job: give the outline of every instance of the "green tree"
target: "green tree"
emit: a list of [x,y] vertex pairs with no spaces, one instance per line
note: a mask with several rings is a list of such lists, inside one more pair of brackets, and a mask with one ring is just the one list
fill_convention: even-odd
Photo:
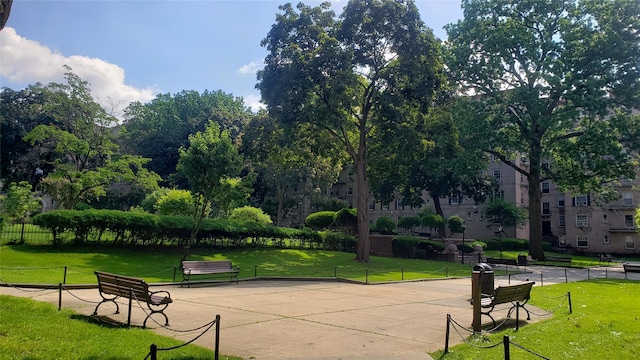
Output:
[[406,230],[411,230],[411,234],[412,233],[414,232],[414,228],[421,225],[420,217],[416,216],[409,216],[407,217],[399,217],[397,225],[398,228]]
[[[2,207],[5,214],[8,218],[14,221],[19,221],[22,225],[22,233],[24,233],[24,225],[27,219],[34,213],[41,209],[41,200],[32,190],[32,185],[25,181],[22,181],[18,183],[11,183],[9,186],[6,197],[3,201]],[[24,243],[24,237],[21,235],[21,243]]]
[[228,217],[232,210],[245,204],[250,195],[253,190],[251,186],[253,183],[253,176],[246,176],[243,178],[237,177],[231,178],[225,177],[220,179],[218,187],[214,190],[213,197],[213,204],[219,215],[223,217]]
[[565,0],[508,1],[504,0],[464,0],[464,19],[447,26],[448,67],[452,80],[458,82],[460,94],[473,94],[475,103],[474,114],[465,125],[473,143],[502,161],[527,178],[529,197],[530,244],[529,253],[533,258],[543,259],[541,207],[541,181],[553,180],[564,190],[576,193],[600,192],[619,177],[633,177],[632,148],[638,148],[638,119],[627,115],[631,108],[638,108],[640,101],[638,94],[640,46],[640,3],[635,0]]
[[374,228],[376,232],[380,233],[381,234],[393,234],[393,233],[396,228],[396,224],[393,220],[393,219],[387,216],[382,216],[377,219],[376,220]]
[[463,227],[464,221],[460,216],[456,215],[451,215],[447,220],[447,224],[450,230],[452,235],[456,233],[460,233],[463,231]]
[[205,217],[216,194],[221,185],[221,181],[226,178],[233,178],[239,176],[242,169],[243,160],[232,142],[228,131],[220,129],[220,125],[210,121],[202,132],[198,132],[189,136],[189,148],[182,147],[179,151],[180,156],[177,167],[178,172],[188,181],[194,200],[194,210],[193,214],[194,224],[189,241],[186,245],[184,259],[189,255],[191,245],[194,241],[201,226],[202,221]]
[[438,230],[437,237],[444,237],[445,233],[443,232],[443,228],[446,223],[444,217],[438,214],[431,208],[427,207],[422,207],[418,213],[420,220],[422,225],[429,227],[432,232],[434,228]]
[[320,134],[332,137],[342,144],[355,168],[356,202],[358,225],[358,240],[356,260],[368,262],[370,250],[368,212],[369,181],[367,172],[369,153],[368,142],[374,131],[391,133],[402,123],[411,119],[409,110],[427,108],[434,91],[441,84],[439,46],[431,31],[421,21],[418,10],[412,1],[370,0],[348,1],[339,20],[326,2],[314,8],[300,3],[295,10],[291,4],[279,6],[283,13],[277,15],[276,22],[262,43],[268,50],[265,68],[259,72],[257,86],[272,116],[288,124],[306,122],[314,124]]
[[483,211],[485,218],[489,219],[496,224],[500,224],[505,227],[513,227],[526,221],[527,217],[527,210],[519,207],[512,203],[499,199],[494,199],[487,205]]
[[179,157],[178,148],[188,146],[188,136],[199,131],[203,131],[209,120],[218,124],[221,129],[228,131],[233,140],[237,138],[252,116],[249,109],[245,107],[243,99],[225,93],[220,90],[199,92],[184,90],[175,94],[159,94],[151,102],[144,104],[137,102],[130,105],[126,110],[126,118],[123,125],[126,130],[119,137],[119,142],[124,151],[131,154],[136,154],[152,159],[150,169],[160,175],[165,181],[169,181],[171,175],[175,173]]
[[133,184],[143,189],[153,189],[157,187],[158,176],[144,167],[150,160],[134,155],[117,156],[117,146],[112,142],[111,126],[117,121],[93,100],[87,82],[82,80],[67,67],[66,84],[51,83],[42,90],[46,95],[46,102],[38,107],[38,111],[47,114],[56,121],[51,125],[40,124],[33,128],[23,139],[32,146],[42,146],[39,162],[47,164],[53,170],[44,177],[41,184],[45,193],[49,194],[65,209],[71,209],[80,202],[88,202],[106,194],[107,187],[116,182]]

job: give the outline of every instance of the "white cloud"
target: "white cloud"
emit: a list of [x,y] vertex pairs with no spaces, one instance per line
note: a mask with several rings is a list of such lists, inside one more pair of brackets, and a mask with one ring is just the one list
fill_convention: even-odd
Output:
[[253,112],[257,112],[261,109],[265,109],[267,107],[261,102],[260,101],[260,96],[255,94],[251,94],[243,97],[245,105],[246,106],[250,107]]
[[253,61],[248,64],[244,65],[238,69],[238,72],[242,74],[256,74],[256,72],[262,68],[262,64],[258,61]]
[[0,74],[5,78],[14,83],[24,83],[28,84],[39,82],[46,84],[50,82],[63,82],[66,70],[62,65],[69,65],[74,72],[84,80],[88,81],[94,98],[108,111],[112,111],[112,105],[116,106],[114,114],[119,116],[129,103],[134,101],[147,102],[153,99],[158,91],[152,87],[141,89],[125,84],[125,72],[123,68],[98,58],[92,58],[80,55],[65,56],[35,41],[27,39],[17,34],[14,28],[6,27],[0,33]]

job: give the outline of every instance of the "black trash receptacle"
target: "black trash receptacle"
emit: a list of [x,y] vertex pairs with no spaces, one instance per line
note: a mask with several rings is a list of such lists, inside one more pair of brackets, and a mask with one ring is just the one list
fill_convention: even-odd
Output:
[[521,254],[518,255],[518,259],[517,262],[518,266],[526,266],[527,264],[527,255],[521,253]]
[[494,295],[494,273],[491,266],[486,263],[477,263],[472,270],[480,272],[480,276],[481,294]]

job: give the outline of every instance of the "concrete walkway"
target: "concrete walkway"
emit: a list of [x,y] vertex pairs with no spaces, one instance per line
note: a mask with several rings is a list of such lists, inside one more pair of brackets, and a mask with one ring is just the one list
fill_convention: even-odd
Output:
[[[447,313],[458,323],[469,328],[472,321],[472,308],[469,303],[471,286],[469,278],[431,281],[398,283],[375,285],[362,285],[339,282],[297,281],[243,281],[239,284],[197,285],[187,289],[176,286],[151,287],[155,290],[168,290],[175,302],[166,309],[171,329],[182,330],[193,329],[214,320],[217,313],[221,316],[220,353],[236,355],[248,359],[398,359],[432,359],[427,353],[444,348]],[[527,267],[527,274],[496,277],[495,286],[532,280],[539,286],[542,273],[544,285],[565,281],[565,268]],[[85,315],[90,315],[100,298],[96,289],[63,291],[62,307],[74,310]],[[26,297],[58,304],[58,294],[56,290],[35,291],[0,287],[1,294]],[[181,333],[162,328],[151,320],[146,324],[160,334],[174,337],[186,342],[201,332]],[[126,299],[121,301],[121,314],[112,314],[114,307],[108,304],[101,306],[99,313],[119,322],[127,323]],[[588,275],[584,269],[568,269],[567,281],[585,280]],[[214,345],[214,332],[210,331],[195,342],[211,349]],[[131,323],[141,325],[146,314],[138,307],[133,307]],[[607,269],[608,278],[625,278],[620,269]],[[450,339],[451,346],[461,342],[460,336],[452,332]],[[549,317],[532,314],[531,323]],[[506,308],[497,312],[496,320],[505,317]],[[542,310],[527,306],[534,314],[545,314]],[[605,270],[592,270],[592,277],[605,277],[595,272]]]

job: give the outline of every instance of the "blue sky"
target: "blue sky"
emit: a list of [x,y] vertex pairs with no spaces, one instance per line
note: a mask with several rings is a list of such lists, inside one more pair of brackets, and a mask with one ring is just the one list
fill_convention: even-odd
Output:
[[[0,85],[16,90],[37,82],[45,83],[63,81],[64,64],[71,66],[75,72],[90,83],[94,97],[106,107],[114,107],[117,114],[132,101],[149,101],[159,93],[174,93],[184,90],[219,90],[244,98],[247,105],[257,110],[260,93],[255,89],[256,79],[255,73],[262,65],[267,50],[259,45],[275,21],[278,6],[287,2],[270,0],[238,1],[201,0],[197,1],[133,0],[108,1],[76,0],[15,0],[6,26],[0,33]],[[461,18],[460,0],[416,0],[423,20],[441,40],[447,37],[442,27]],[[332,2],[334,10],[339,13],[346,4],[345,0]],[[320,1],[303,1],[309,5],[318,5]]]

